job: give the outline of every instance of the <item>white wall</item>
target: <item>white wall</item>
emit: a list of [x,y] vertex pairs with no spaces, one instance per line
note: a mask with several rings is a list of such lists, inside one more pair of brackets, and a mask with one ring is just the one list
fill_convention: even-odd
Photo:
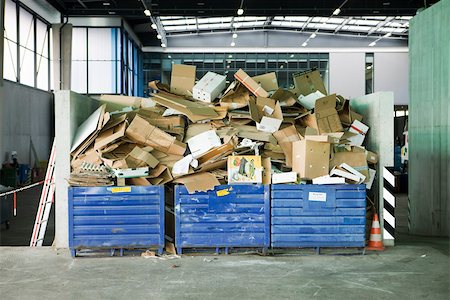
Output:
[[365,53],[360,52],[358,53],[332,53],[329,54],[329,93],[335,93],[348,99],[358,97],[365,94]]
[[396,105],[408,105],[409,101],[409,84],[408,80],[409,72],[409,68],[408,53],[376,53],[374,55],[374,92],[383,91],[394,91],[394,100]]
[[39,160],[48,160],[50,149],[54,134],[53,127],[54,118],[53,109],[53,96],[51,93],[33,88],[13,82],[4,80],[1,94],[0,99],[2,103],[0,114],[0,140],[2,140],[0,151],[0,159],[2,163],[11,151],[17,151],[19,163],[29,164],[35,161],[30,162],[30,140],[32,138]]

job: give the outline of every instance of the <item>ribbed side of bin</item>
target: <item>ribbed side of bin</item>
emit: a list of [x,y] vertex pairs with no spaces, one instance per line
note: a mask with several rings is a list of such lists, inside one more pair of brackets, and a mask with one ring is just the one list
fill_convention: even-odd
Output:
[[216,252],[220,248],[225,248],[226,253],[230,247],[261,248],[265,251],[270,245],[270,199],[269,186],[259,185],[221,185],[211,191],[189,194],[184,186],[175,186],[175,230],[175,240],[178,253],[182,254],[182,248],[216,248]]
[[366,198],[366,185],[273,185],[271,195],[271,246],[275,248],[282,247],[365,247]]
[[162,253],[164,246],[164,186],[129,186],[127,187],[77,187],[69,188],[69,247],[74,257],[78,249],[121,249],[158,247],[158,252]]

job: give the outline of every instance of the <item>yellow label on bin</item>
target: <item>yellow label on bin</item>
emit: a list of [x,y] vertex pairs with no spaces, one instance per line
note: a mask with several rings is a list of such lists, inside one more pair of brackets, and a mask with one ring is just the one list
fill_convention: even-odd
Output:
[[220,197],[224,196],[229,195],[229,191],[228,189],[224,189],[222,190],[218,190],[216,193],[217,196]]
[[119,187],[111,188],[111,192],[114,193],[118,193],[131,192],[131,187],[129,186],[125,187]]

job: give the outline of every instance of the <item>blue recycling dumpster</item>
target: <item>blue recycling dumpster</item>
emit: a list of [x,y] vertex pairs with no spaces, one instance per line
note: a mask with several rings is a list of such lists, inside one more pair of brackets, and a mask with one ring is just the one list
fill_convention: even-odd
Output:
[[269,186],[265,185],[224,185],[216,186],[214,190],[189,194],[186,188],[181,185],[175,186],[175,242],[178,254],[182,254],[183,248],[215,248],[217,253],[223,247],[228,254],[229,248],[260,248],[265,252],[270,245],[270,199]]
[[164,247],[164,186],[128,186],[124,187],[75,187],[69,188],[69,247],[74,258],[78,251],[84,249],[108,249],[113,251],[119,248],[122,255],[124,249],[157,247],[160,254]]
[[271,198],[271,244],[272,248],[305,247],[365,247],[366,198],[366,188],[365,184],[357,185],[314,185],[310,184],[302,185],[286,185],[272,185]]

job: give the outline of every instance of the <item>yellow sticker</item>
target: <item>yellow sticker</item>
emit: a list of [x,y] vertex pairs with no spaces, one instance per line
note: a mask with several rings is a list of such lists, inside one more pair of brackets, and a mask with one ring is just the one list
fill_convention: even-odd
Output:
[[222,189],[224,190],[220,190],[216,192],[216,195],[220,197],[224,196],[229,195],[229,190],[227,189]]
[[118,193],[131,192],[131,187],[129,186],[125,187],[119,187],[111,188],[111,192],[114,193]]

